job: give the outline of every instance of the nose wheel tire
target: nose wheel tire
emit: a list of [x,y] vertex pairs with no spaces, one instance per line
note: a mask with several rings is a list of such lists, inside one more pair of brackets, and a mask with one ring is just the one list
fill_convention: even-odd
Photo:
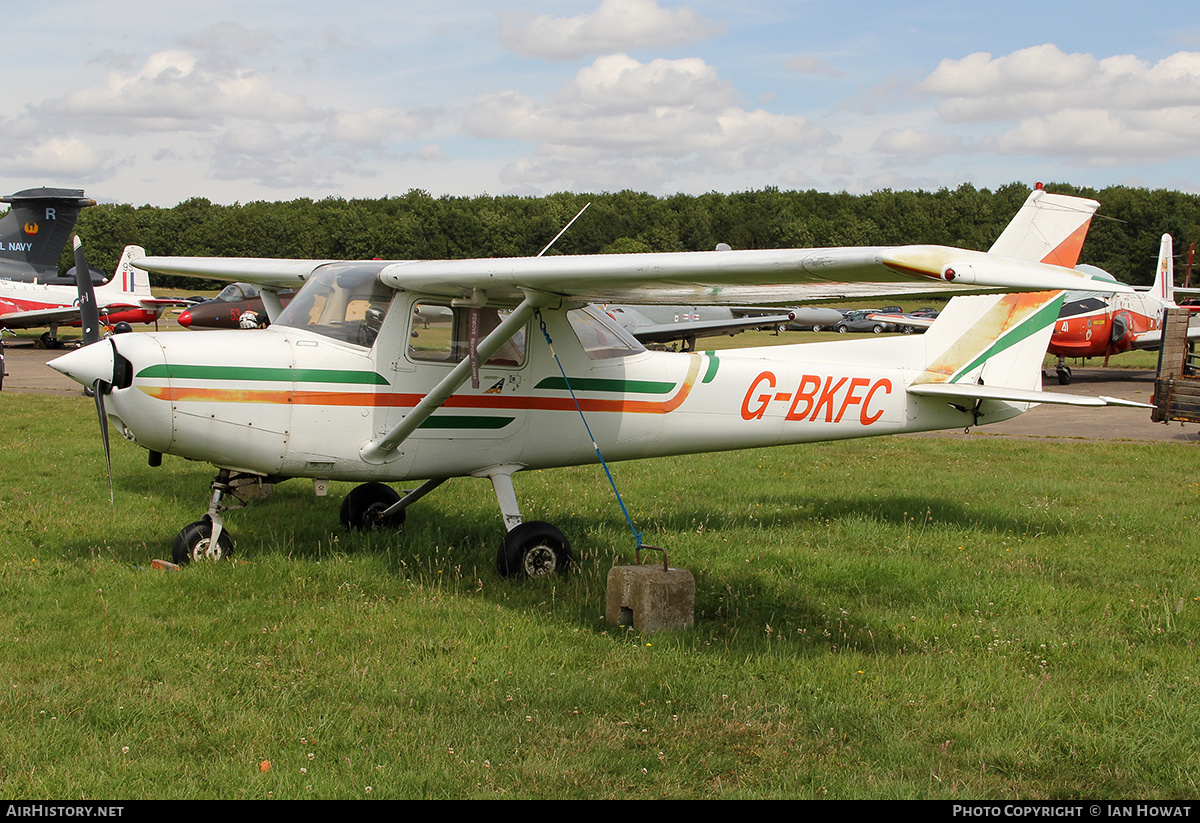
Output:
[[176,536],[172,545],[172,559],[175,564],[183,565],[194,561],[216,561],[233,554],[233,543],[228,533],[223,529],[216,542],[212,542],[212,521],[202,520],[185,526]]
[[517,526],[506,534],[502,541],[497,557],[497,567],[500,574],[507,577],[526,578],[568,574],[573,558],[569,542],[562,532],[551,524],[540,521],[530,521]]
[[404,523],[406,512],[402,509],[386,517],[382,513],[401,499],[399,493],[385,484],[373,482],[360,485],[351,490],[344,499],[340,511],[340,519],[343,526],[349,530],[357,530],[364,531],[383,528],[398,528]]

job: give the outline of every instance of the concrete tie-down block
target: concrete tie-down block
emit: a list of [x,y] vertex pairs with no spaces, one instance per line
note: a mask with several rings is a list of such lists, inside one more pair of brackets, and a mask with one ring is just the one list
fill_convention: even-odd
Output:
[[665,569],[662,565],[614,566],[608,573],[605,617],[608,624],[630,626],[642,632],[690,628],[694,623],[695,581],[690,571],[672,568]]

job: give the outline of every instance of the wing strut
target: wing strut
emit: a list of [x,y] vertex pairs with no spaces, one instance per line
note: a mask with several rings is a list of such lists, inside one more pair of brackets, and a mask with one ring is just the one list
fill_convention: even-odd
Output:
[[[384,437],[364,443],[360,450],[360,456],[365,462],[376,464],[386,462],[394,451],[424,422],[470,379],[473,358],[465,358],[457,363],[453,369],[391,430]],[[535,312],[557,300],[556,296],[542,292],[526,291],[525,298],[512,313],[478,343],[476,355],[477,361],[486,363],[496,352],[526,325]]]
[[[604,459],[599,446],[592,432],[562,364],[554,350],[553,343],[543,319],[539,311],[535,311],[538,321],[540,330],[558,367],[592,444],[598,459],[603,468],[613,490],[620,507],[634,536],[640,564],[640,552],[643,547],[642,536],[637,530],[618,490],[615,481],[607,463]],[[494,477],[493,484],[497,483]],[[511,489],[511,478],[509,484]]]

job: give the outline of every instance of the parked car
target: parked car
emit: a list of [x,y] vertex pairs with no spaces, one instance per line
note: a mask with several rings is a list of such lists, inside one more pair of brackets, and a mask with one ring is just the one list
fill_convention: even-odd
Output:
[[840,333],[857,332],[871,332],[876,334],[893,331],[894,327],[890,324],[871,319],[871,315],[885,311],[876,309],[856,310],[848,312],[844,318],[834,326],[834,330]]

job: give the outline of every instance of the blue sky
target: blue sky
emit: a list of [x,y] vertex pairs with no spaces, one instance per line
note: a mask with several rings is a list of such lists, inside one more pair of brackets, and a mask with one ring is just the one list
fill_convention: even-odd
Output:
[[268,2],[216,0],[192,4],[113,0],[40,0],[8,14],[2,75],[9,79],[0,116],[0,194],[38,185],[80,187],[100,201],[169,206],[196,195],[218,202],[396,195],[417,187],[437,195],[516,194],[633,189],[660,195],[755,189],[766,186],[852,192],[1054,181],[1099,187],[1120,184],[1200,192],[1200,18],[1193,3],[1012,2],[988,4],[953,2],[676,2],[672,0],[565,0],[561,2]]

